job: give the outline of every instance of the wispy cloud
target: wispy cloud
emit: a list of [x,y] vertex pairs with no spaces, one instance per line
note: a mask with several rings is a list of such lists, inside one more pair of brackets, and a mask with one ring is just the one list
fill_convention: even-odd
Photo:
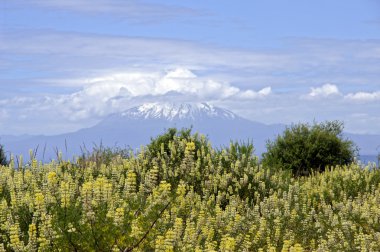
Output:
[[[149,38],[121,36],[105,36],[93,34],[52,32],[41,31],[39,32],[31,32],[23,31],[19,32],[8,33],[0,42],[0,50],[9,54],[28,56],[38,55],[40,57],[44,57],[53,63],[56,68],[58,64],[66,69],[74,68],[80,65],[82,69],[97,69],[106,67],[109,69],[128,63],[134,66],[141,66],[142,62],[144,68],[148,68],[152,66],[173,65],[187,65],[193,66],[198,69],[206,66],[237,68],[251,67],[255,70],[264,69],[282,70],[290,61],[294,60],[290,55],[269,53],[235,49],[219,47],[214,45],[207,45],[184,40]],[[75,61],[80,57],[80,62]],[[55,59],[55,65],[53,59]]]
[[21,8],[27,6],[36,6],[41,8],[59,10],[59,11],[66,10],[68,11],[99,15],[108,15],[112,14],[114,18],[121,18],[135,22],[163,22],[175,19],[180,19],[191,16],[191,17],[203,15],[202,11],[191,8],[182,6],[179,4],[172,4],[154,3],[146,1],[122,0],[91,0],[91,4],[86,0],[56,0],[52,1],[46,0],[15,0],[11,3],[17,5]]
[[[261,51],[228,48],[182,40],[119,36],[106,36],[91,34],[43,31],[35,32],[23,31],[7,33],[5,37],[0,40],[0,54],[7,55],[5,64],[0,65],[0,79],[7,80],[17,68],[14,79],[21,79],[25,76],[34,85],[78,87],[83,87],[84,80],[126,71],[160,71],[164,69],[171,69],[179,66],[201,72],[209,76],[223,76],[224,81],[237,82],[240,87],[252,87],[256,89],[266,85],[275,88],[282,88],[288,86],[298,90],[311,86],[316,86],[320,83],[341,83],[354,87],[354,91],[361,91],[364,82],[367,88],[374,88],[379,85],[377,76],[380,62],[366,52],[371,51],[375,52],[380,49],[379,42],[369,41],[350,41],[346,44],[342,42],[324,41],[313,42],[309,40],[298,42],[296,51],[289,50]],[[33,73],[32,78],[27,73]]]

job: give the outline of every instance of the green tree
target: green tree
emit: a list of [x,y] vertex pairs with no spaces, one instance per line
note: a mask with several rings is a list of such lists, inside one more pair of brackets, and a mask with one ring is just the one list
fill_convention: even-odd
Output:
[[352,141],[343,138],[342,132],[343,130],[343,123],[338,121],[327,121],[327,122],[311,125],[301,123],[294,125],[287,129],[273,141],[267,141],[267,152],[263,154],[262,164],[276,168],[288,169],[292,171],[294,175],[307,175],[314,171],[324,171],[328,166],[344,165],[353,162],[357,154],[357,147]]
[[0,145],[0,165],[8,165],[8,163],[5,153],[3,145]]

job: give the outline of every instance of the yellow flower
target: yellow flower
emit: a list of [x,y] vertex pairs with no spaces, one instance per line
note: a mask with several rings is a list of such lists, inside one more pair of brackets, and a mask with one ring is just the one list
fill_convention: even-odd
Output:
[[136,175],[135,173],[131,171],[132,172],[128,172],[127,178],[126,180],[126,184],[127,192],[130,193],[135,193],[136,191]]
[[35,194],[34,203],[36,211],[36,215],[40,216],[43,212],[44,214],[45,206],[45,198],[43,194],[40,192],[38,192]]
[[195,149],[195,143],[193,142],[187,142],[186,144],[185,153],[187,154],[192,153]]
[[57,176],[56,172],[52,171],[48,173],[47,176],[47,180],[50,186],[51,185],[55,185],[57,182]]
[[120,208],[116,208],[115,212],[114,221],[115,225],[120,226],[123,224],[125,211],[124,212],[124,208],[118,207]]
[[66,208],[70,206],[70,197],[71,199],[70,190],[70,186],[68,182],[62,181],[60,187],[61,205],[62,208]]
[[236,242],[234,238],[232,237],[226,236],[222,238],[221,243],[221,251],[228,252],[236,251],[235,250]]

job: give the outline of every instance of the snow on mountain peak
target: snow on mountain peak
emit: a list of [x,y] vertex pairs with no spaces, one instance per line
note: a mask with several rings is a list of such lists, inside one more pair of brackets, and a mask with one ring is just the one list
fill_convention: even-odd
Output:
[[178,119],[186,119],[193,120],[199,118],[217,118],[231,120],[237,117],[234,113],[228,110],[216,107],[213,106],[207,103],[186,103],[182,104],[174,103],[160,103],[146,103],[140,106],[132,108],[122,113],[122,116],[125,117],[147,119],[165,119],[171,121]]

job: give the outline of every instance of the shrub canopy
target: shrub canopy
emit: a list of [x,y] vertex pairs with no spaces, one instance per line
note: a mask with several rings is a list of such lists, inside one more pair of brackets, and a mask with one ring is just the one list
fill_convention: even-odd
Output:
[[302,123],[294,125],[288,128],[273,141],[268,141],[267,146],[267,152],[263,154],[263,164],[277,168],[289,169],[296,175],[307,175],[314,171],[324,171],[328,166],[345,165],[351,163],[357,154],[357,147],[352,141],[343,138],[342,132],[343,130],[343,123],[338,121],[327,121],[327,122],[311,125]]

